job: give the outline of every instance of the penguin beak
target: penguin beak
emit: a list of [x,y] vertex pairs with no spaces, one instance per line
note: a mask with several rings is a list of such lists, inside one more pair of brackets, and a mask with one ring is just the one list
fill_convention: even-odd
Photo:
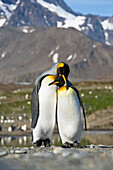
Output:
[[51,82],[48,86],[52,85],[56,84],[55,85],[59,83],[58,81],[55,81]]
[[62,76],[63,78],[67,89],[68,91],[68,86],[66,78],[63,74]]
[[57,77],[54,81],[49,84],[48,86],[53,85],[58,85],[56,86],[61,87],[65,85],[68,91],[68,87],[66,78],[63,73],[62,75]]
[[67,82],[65,77],[63,73],[62,76],[66,85],[67,85]]

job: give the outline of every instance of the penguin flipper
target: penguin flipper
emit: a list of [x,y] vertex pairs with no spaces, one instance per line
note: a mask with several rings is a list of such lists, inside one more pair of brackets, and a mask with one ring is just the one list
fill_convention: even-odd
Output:
[[34,128],[35,128],[36,125],[38,120],[39,114],[39,97],[38,93],[41,86],[41,83],[43,79],[47,76],[44,72],[41,76],[39,76],[35,82],[34,87],[32,92],[31,103],[31,108],[32,120],[31,127]]
[[76,93],[79,100],[80,105],[82,109],[83,113],[85,126],[85,130],[87,130],[87,125],[86,121],[85,110],[80,96],[79,92],[77,88],[73,86],[70,87],[76,92]]
[[37,91],[37,86],[35,85],[33,89],[31,100],[31,108],[32,120],[31,127],[34,128],[35,128],[36,125],[38,120],[39,114],[39,97]]

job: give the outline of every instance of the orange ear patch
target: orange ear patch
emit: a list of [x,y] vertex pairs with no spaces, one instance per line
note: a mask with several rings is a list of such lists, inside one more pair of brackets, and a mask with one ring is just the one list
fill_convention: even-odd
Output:
[[57,67],[57,69],[60,67],[64,67],[64,63],[59,63]]

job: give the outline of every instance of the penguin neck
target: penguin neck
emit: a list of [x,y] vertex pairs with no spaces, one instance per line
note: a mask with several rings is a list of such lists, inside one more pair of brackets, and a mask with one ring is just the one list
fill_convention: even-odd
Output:
[[64,86],[59,87],[58,91],[67,91],[66,85],[62,85]]
[[47,77],[52,80],[56,80],[54,79],[58,76],[52,75],[48,75]]

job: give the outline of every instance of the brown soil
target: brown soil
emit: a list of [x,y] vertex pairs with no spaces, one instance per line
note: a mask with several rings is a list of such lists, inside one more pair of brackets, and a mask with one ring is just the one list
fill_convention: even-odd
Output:
[[87,118],[87,128],[90,129],[113,129],[113,107],[106,109],[98,111],[97,111],[93,113],[89,116]]

